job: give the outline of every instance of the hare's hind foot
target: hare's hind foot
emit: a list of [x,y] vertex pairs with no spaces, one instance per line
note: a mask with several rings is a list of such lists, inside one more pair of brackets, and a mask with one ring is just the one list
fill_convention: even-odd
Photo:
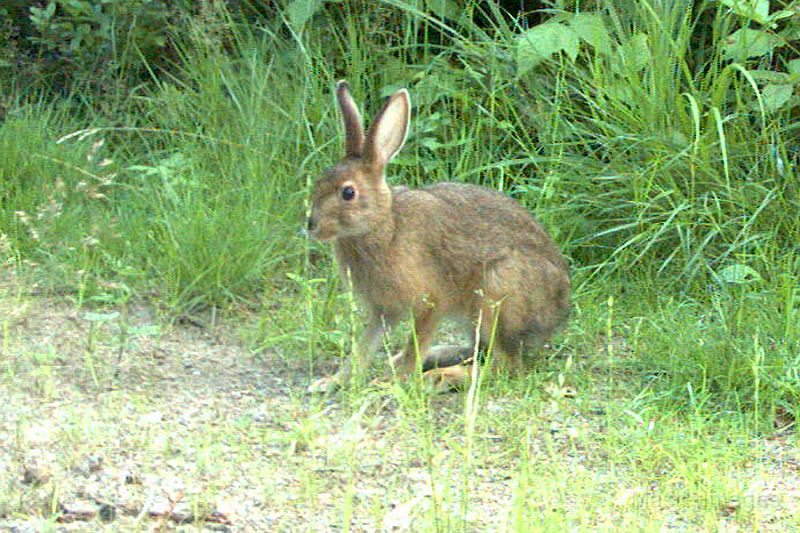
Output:
[[457,364],[457,365],[432,369],[425,372],[422,377],[426,389],[435,394],[447,393],[464,389],[468,385],[471,375],[471,364]]
[[422,378],[426,388],[433,393],[440,394],[463,389],[468,385],[471,373],[471,366],[474,360],[474,348],[462,345],[439,345],[430,349],[423,363],[423,374]]
[[307,392],[313,394],[327,394],[335,392],[341,388],[346,379],[342,372],[338,372],[338,373],[320,378],[307,387]]
[[[449,392],[466,388],[472,376],[473,364],[483,365],[487,363],[486,347],[482,346],[476,351],[474,347],[455,345],[441,345],[433,348],[429,351],[423,366],[423,380],[428,390],[435,393]],[[506,352],[496,347],[494,353],[495,360],[486,366],[492,373],[504,373],[509,376],[518,376],[524,373],[525,369],[521,355]]]

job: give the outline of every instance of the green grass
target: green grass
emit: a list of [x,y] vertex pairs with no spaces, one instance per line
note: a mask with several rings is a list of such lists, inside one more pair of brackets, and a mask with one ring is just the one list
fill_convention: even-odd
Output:
[[[115,507],[115,519],[105,522],[97,516],[79,522],[84,529],[142,530],[184,516],[195,526],[209,525],[222,514],[237,528],[374,530],[388,524],[423,531],[498,530],[715,530],[720,527],[793,529],[799,517],[791,496],[800,490],[800,480],[791,465],[797,442],[792,429],[773,425],[793,420],[786,414],[758,417],[752,406],[722,407],[711,390],[690,385],[670,389],[661,383],[667,371],[641,371],[639,366],[658,358],[643,347],[657,348],[657,336],[638,324],[643,313],[658,317],[662,302],[631,306],[605,295],[578,297],[580,315],[565,334],[561,348],[524,378],[487,376],[469,393],[430,397],[417,385],[386,382],[351,389],[329,398],[308,396],[302,391],[315,377],[290,343],[257,355],[239,343],[237,330],[251,331],[258,316],[249,316],[244,324],[227,319],[205,332],[193,326],[154,328],[158,318],[138,307],[125,316],[99,318],[54,299],[3,293],[3,365],[0,388],[4,396],[0,432],[10,437],[0,452],[0,518],[5,524],[50,529],[81,502],[98,514],[103,506]],[[125,340],[118,334],[123,323],[133,333]],[[173,501],[173,518],[163,516]],[[658,324],[675,323],[671,315]]]
[[[465,1],[457,16],[436,4],[391,1],[367,5],[349,2],[316,9],[308,20],[288,7],[281,17],[249,25],[218,7],[170,31],[174,57],[166,71],[140,57],[151,77],[114,87],[137,87],[124,98],[92,94],[80,80],[67,93],[16,79],[4,86],[0,144],[0,396],[8,399],[0,434],[0,522],[55,530],[60,505],[86,498],[80,484],[97,483],[96,500],[116,504],[120,522],[89,521],[91,527],[146,529],[170,517],[139,515],[147,501],[174,502],[199,525],[210,518],[209,510],[233,502],[234,528],[311,529],[371,530],[396,522],[417,531],[532,530],[792,529],[800,520],[791,498],[800,485],[790,465],[800,390],[800,212],[796,96],[777,106],[770,83],[791,69],[795,43],[731,62],[726,38],[741,27],[762,27],[718,3],[603,2],[584,20],[560,11],[527,22],[583,26],[580,48],[555,53],[524,70],[526,24],[482,2]],[[446,180],[480,183],[514,196],[536,214],[571,260],[574,292],[572,322],[527,377],[486,377],[465,393],[438,398],[427,395],[420,384],[356,382],[333,398],[307,397],[304,387],[347,357],[362,325],[357,303],[339,287],[329,248],[299,236],[310,185],[341,153],[332,85],[347,77],[368,118],[397,87],[409,86],[415,111],[408,143],[390,169],[389,182],[414,186]],[[143,478],[122,498],[118,475],[127,468]],[[95,477],[80,470],[98,449],[107,463]],[[40,483],[24,479],[29,468],[49,470]],[[782,19],[770,32],[789,35],[793,22]],[[386,364],[377,361],[368,375],[383,376]]]

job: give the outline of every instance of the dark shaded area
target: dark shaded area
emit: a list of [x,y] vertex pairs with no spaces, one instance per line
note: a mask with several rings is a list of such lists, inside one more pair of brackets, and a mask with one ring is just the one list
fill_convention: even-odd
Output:
[[[63,95],[80,90],[94,95],[127,94],[140,85],[178,75],[181,65],[180,43],[193,26],[207,25],[210,33],[225,26],[240,25],[267,27],[274,32],[291,35],[287,22],[291,2],[271,0],[220,0],[216,1],[166,0],[103,1],[99,0],[6,0],[0,9],[0,69],[10,69],[16,84]],[[542,23],[562,11],[586,12],[609,9],[605,5],[592,1],[561,5],[557,2],[526,0],[499,0],[495,2],[474,2],[466,0],[451,0],[447,2],[424,2],[421,7],[448,26],[467,33],[478,31],[489,37],[507,38],[508,30],[515,33]],[[366,0],[310,3],[314,10],[309,22],[317,33],[341,32],[349,20],[361,21],[370,41],[384,49],[400,44],[408,22],[408,13],[383,3]],[[719,58],[707,57],[703,52],[714,39],[714,19],[720,7],[698,3],[692,38],[697,55],[688,59],[695,68],[703,68]],[[416,25],[418,47],[415,53],[420,56],[441,51],[458,44],[442,25],[426,23],[420,19]],[[779,66],[795,56],[792,45],[775,51],[772,62]],[[623,13],[614,15],[622,29],[629,25]],[[785,8],[776,1],[773,11]],[[220,11],[226,11],[224,19],[220,19]],[[338,64],[333,56],[331,64]]]

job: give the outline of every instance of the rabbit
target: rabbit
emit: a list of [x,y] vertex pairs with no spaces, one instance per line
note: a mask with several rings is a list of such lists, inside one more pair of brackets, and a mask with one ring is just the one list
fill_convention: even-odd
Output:
[[[445,317],[480,322],[480,336],[485,343],[493,335],[493,358],[513,370],[519,370],[523,353],[542,344],[568,319],[570,280],[567,262],[546,232],[518,202],[494,190],[471,184],[442,182],[418,189],[388,186],[384,172],[387,165],[404,145],[409,127],[411,104],[408,90],[402,88],[388,98],[366,133],[347,81],[339,81],[335,89],[344,131],[344,157],[334,166],[326,170],[313,187],[307,233],[321,242],[332,242],[342,278],[349,282],[368,315],[368,324],[354,355],[361,369],[366,357],[380,349],[386,329],[407,318],[413,318],[414,332],[403,350],[392,360],[399,376],[415,372],[418,356],[424,361],[425,377],[438,391],[462,385],[469,376],[464,365],[437,367],[432,342],[438,324]],[[338,373],[315,382],[309,390],[322,392],[339,386],[350,375],[347,365]],[[453,363],[453,347],[437,350]],[[470,355],[471,348],[461,350]]]

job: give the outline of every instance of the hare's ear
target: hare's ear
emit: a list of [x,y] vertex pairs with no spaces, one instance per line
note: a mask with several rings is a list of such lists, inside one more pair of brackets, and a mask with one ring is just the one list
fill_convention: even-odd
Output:
[[402,89],[390,96],[376,117],[367,134],[365,142],[363,158],[368,161],[384,167],[401,149],[406,139],[410,117],[410,101],[409,94],[406,89]]
[[360,113],[350,93],[349,86],[347,82],[343,80],[337,83],[336,90],[337,99],[340,109],[344,132],[344,139],[345,155],[349,157],[361,157],[364,144],[364,135]]

